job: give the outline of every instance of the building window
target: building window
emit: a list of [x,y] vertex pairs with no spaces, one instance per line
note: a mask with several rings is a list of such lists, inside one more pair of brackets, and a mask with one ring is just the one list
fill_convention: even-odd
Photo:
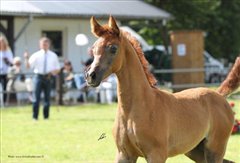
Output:
[[47,37],[51,40],[51,45],[50,49],[55,52],[58,56],[59,57],[63,57],[63,50],[62,41],[63,43],[62,34],[64,32],[60,31],[42,31],[42,36]]

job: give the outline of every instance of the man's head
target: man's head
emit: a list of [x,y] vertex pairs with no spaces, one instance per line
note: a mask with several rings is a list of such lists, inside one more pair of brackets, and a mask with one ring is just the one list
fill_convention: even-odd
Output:
[[42,37],[39,42],[40,49],[42,49],[46,51],[50,48],[50,42],[49,38],[45,37]]

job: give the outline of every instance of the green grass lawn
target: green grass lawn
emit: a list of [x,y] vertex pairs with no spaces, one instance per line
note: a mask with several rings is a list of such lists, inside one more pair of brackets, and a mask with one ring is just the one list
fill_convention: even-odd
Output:
[[[102,105],[89,104],[85,105],[60,107],[55,106],[51,108],[51,115],[49,120],[42,120],[42,109],[41,112],[39,121],[33,121],[31,118],[31,106],[8,108],[1,109],[1,163],[110,163],[114,161],[116,150],[112,135],[112,129],[116,111],[117,104],[109,105]],[[230,139],[225,157],[240,163],[240,157],[239,153],[240,145],[240,135],[233,135]],[[192,161],[181,155],[176,157],[168,159],[167,163],[192,163]],[[234,110],[237,112],[236,116],[240,119],[240,101],[230,99],[230,101],[234,101],[236,105]],[[145,163],[144,159],[139,159],[137,163]],[[98,140],[102,134],[105,134],[105,138]]]

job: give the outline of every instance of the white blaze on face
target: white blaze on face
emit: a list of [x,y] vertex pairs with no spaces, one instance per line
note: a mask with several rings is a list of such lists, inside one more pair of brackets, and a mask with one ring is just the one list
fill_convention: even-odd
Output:
[[91,74],[94,70],[95,72],[96,67],[100,66],[99,65],[100,60],[99,62],[100,58],[100,55],[96,55],[98,56],[94,56],[94,59],[91,65],[89,70],[89,74]]
[[96,67],[99,67],[100,65],[100,59],[104,49],[103,43],[103,41],[104,43],[103,38],[100,38],[94,43],[93,48],[94,46],[93,51],[93,53],[94,59],[92,64],[91,65],[89,72],[90,73],[94,71],[95,71]]
[[93,54],[98,54],[99,50],[99,47],[95,47],[97,48],[94,48]]

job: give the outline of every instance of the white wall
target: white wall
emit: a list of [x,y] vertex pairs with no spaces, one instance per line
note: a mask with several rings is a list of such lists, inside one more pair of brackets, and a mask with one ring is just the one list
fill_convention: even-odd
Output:
[[[36,16],[27,28],[26,30],[17,41],[15,44],[15,56],[23,57],[24,50],[27,50],[31,54],[39,49],[38,47],[38,43],[41,36],[42,30],[63,30],[63,53],[64,57],[59,59],[62,61],[65,59],[69,59],[72,63],[75,71],[81,71],[83,67],[80,62],[87,60],[89,57],[87,53],[87,48],[92,45],[96,38],[91,34],[90,30],[90,26],[89,19],[81,19],[61,18],[63,19],[57,18],[37,18]],[[75,44],[75,38],[78,33],[83,33],[87,36],[89,40],[89,44],[83,47],[80,47]],[[19,18],[15,18],[15,38],[28,19],[26,18],[17,17]]]

